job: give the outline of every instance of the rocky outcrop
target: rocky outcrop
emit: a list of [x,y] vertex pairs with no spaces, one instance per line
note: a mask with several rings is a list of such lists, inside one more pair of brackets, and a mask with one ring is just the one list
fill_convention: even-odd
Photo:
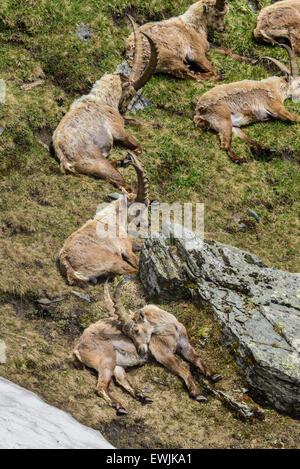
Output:
[[174,238],[174,230],[179,229],[178,225],[164,224],[162,235],[152,235],[143,245],[140,260],[140,277],[144,287],[150,296],[170,300],[185,298],[192,298],[211,307],[215,318],[221,326],[225,341],[231,348],[238,364],[242,367],[251,390],[258,401],[270,404],[279,410],[300,418],[300,276],[268,267],[253,254],[216,242],[208,243],[203,241],[191,232],[183,229],[181,238]]
[[113,448],[103,437],[99,432],[83,425],[78,422],[69,414],[49,405],[44,402],[37,396],[31,392],[5,379],[0,377],[0,449],[111,449]]

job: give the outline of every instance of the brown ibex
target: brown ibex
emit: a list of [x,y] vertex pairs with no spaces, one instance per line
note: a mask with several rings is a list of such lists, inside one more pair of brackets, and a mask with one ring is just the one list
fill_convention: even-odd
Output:
[[85,366],[95,369],[98,373],[97,393],[102,397],[112,406],[116,408],[118,416],[127,413],[123,405],[114,398],[109,392],[109,386],[112,378],[135,398],[145,403],[153,402],[148,397],[130,383],[125,372],[125,368],[144,364],[152,357],[161,364],[183,379],[191,396],[199,401],[206,400],[194,382],[191,373],[181,365],[175,355],[177,353],[196,366],[206,377],[215,382],[223,378],[220,374],[213,373],[210,369],[197,354],[189,342],[185,327],[177,320],[175,316],[153,305],[147,305],[135,312],[126,312],[120,298],[120,287],[124,281],[118,284],[114,294],[114,301],[110,297],[107,282],[105,286],[105,298],[111,315],[116,315],[117,319],[103,319],[88,327],[84,332],[72,353],[73,363],[77,366]]
[[233,151],[231,144],[233,131],[240,138],[260,152],[269,149],[250,139],[246,135],[240,128],[254,122],[266,120],[270,118],[283,120],[291,123],[295,121],[300,122],[300,117],[288,111],[283,104],[287,98],[300,99],[300,80],[295,55],[290,46],[282,45],[289,52],[291,70],[278,60],[268,57],[285,75],[284,77],[271,77],[260,81],[248,80],[216,86],[204,94],[197,103],[194,121],[196,125],[205,129],[212,129],[219,133],[221,145],[221,149],[227,151],[232,161],[238,163],[247,162]]
[[127,205],[134,202],[143,204],[147,208],[149,201],[148,179],[145,171],[135,154],[131,152],[127,157],[126,164],[134,167],[137,173],[138,179],[138,185],[137,194],[133,193],[129,194],[123,189],[124,196],[116,201],[109,204],[102,210],[98,212],[94,218],[90,220],[83,226],[69,237],[65,243],[59,255],[60,269],[70,285],[76,284],[83,287],[87,286],[88,282],[97,283],[97,278],[118,274],[132,274],[136,272],[138,268],[138,260],[132,249],[132,240],[122,222],[122,217],[127,215]]
[[122,166],[122,161],[109,162],[107,158],[115,141],[121,144],[137,153],[141,153],[141,146],[135,138],[127,133],[124,127],[124,120],[121,114],[125,112],[131,100],[152,76],[155,70],[157,62],[157,52],[156,47],[151,38],[147,38],[151,48],[151,54],[146,69],[142,71],[143,64],[142,60],[143,50],[142,36],[133,20],[132,21],[134,29],[136,50],[133,67],[129,78],[120,73],[105,75],[95,83],[90,93],[80,98],[73,103],[70,110],[61,121],[53,136],[53,148],[59,160],[62,172],[70,172],[76,174],[83,174],[105,179],[119,188],[123,188],[132,193],[132,187],[128,185],[116,167]]
[[285,0],[264,8],[261,11],[258,17],[257,26],[254,32],[254,35],[257,40],[264,41],[273,45],[277,44],[283,40],[287,40],[294,50],[296,54],[300,55],[300,0]]
[[[148,23],[140,27],[140,31],[150,36],[157,46],[159,54],[158,63],[156,69],[156,73],[166,73],[181,78],[190,78],[197,81],[204,79],[218,80],[223,78],[205,56],[210,47],[207,37],[208,29],[223,32],[225,31],[225,17],[228,11],[226,0],[200,0],[189,7],[189,8],[183,15],[158,22]],[[133,60],[135,48],[134,38],[131,34],[127,41],[126,52],[126,56],[129,63]],[[252,61],[250,59],[234,54],[228,49],[217,48],[213,50],[226,55],[230,55],[236,59],[242,61]],[[144,64],[148,62],[150,52],[149,46],[144,39]],[[195,72],[192,71],[190,67],[195,68]]]

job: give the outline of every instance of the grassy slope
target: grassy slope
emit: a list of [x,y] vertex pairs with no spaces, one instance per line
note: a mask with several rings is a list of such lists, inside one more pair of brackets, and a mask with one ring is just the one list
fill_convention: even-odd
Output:
[[[7,102],[0,109],[0,123],[5,129],[0,141],[0,320],[9,348],[9,361],[7,367],[1,367],[0,373],[37,391],[50,401],[73,412],[77,417],[96,427],[96,423],[62,395],[62,386],[75,386],[81,375],[64,365],[55,365],[53,374],[46,372],[41,364],[48,354],[52,355],[50,362],[63,363],[72,340],[88,323],[106,313],[102,306],[102,285],[88,289],[97,301],[91,305],[78,302],[70,293],[56,266],[57,255],[66,238],[94,214],[97,206],[111,189],[107,183],[86,178],[61,175],[57,163],[39,142],[46,142],[74,99],[89,90],[93,82],[106,72],[112,71],[123,58],[124,40],[131,30],[123,19],[125,11],[130,11],[140,23],[159,19],[180,13],[190,4],[189,0],[178,2],[167,0],[109,0],[82,2],[75,0],[30,0],[22,2],[2,0],[0,7],[0,77],[7,82]],[[213,86],[212,82],[196,83],[157,76],[146,86],[145,93],[154,104],[153,108],[143,113],[142,118],[161,120],[164,126],[162,130],[145,129],[131,130],[144,146],[143,162],[149,173],[153,195],[163,201],[193,201],[206,203],[206,236],[251,251],[273,266],[292,271],[299,270],[299,168],[297,163],[275,160],[270,162],[252,161],[246,166],[235,166],[219,148],[217,135],[194,128],[192,121],[194,107],[198,97]],[[251,36],[257,18],[245,1],[239,0],[230,5],[226,35],[214,34],[214,40],[239,52],[261,57],[266,54],[286,60],[285,51],[255,44]],[[290,126],[280,122],[255,124],[247,130],[248,135],[272,146],[300,151],[299,125]],[[210,51],[210,60],[226,72],[226,82],[248,78],[261,79],[272,72],[262,67],[239,63]],[[234,217],[245,216],[248,208],[254,209],[262,218],[257,233],[250,231],[243,233],[236,231]],[[38,311],[33,300],[40,296],[56,296],[68,294],[68,299],[50,311]],[[77,23],[85,23],[95,33],[88,45],[78,40],[74,31]],[[43,85],[26,92],[20,89],[21,85],[44,79]],[[244,144],[234,139],[234,146],[241,155],[250,155]],[[112,159],[126,154],[123,148],[113,148]],[[191,338],[197,343],[198,322],[190,330]],[[255,446],[268,445],[260,432]],[[184,394],[179,382],[172,378],[178,385],[179,402]],[[182,445],[192,444],[188,430]],[[289,101],[288,108],[296,112],[299,106]],[[227,446],[231,444],[229,439],[214,444]],[[208,354],[213,354],[214,341],[210,341]],[[126,178],[134,178],[133,173],[126,169]],[[32,345],[32,349],[20,347],[24,342]],[[149,423],[154,414],[147,408]],[[112,413],[100,414],[104,420]],[[211,320],[207,328],[215,330]],[[295,425],[286,419],[284,425]],[[95,382],[91,376],[89,386]],[[263,0],[262,5],[271,3]]]

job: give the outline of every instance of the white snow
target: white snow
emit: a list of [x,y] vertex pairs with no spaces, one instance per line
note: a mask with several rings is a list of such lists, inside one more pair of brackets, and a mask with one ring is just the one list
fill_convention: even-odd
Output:
[[35,394],[5,379],[0,377],[0,449],[111,449],[113,448],[98,431],[92,429],[81,424],[73,418],[70,414],[49,405],[43,401]]

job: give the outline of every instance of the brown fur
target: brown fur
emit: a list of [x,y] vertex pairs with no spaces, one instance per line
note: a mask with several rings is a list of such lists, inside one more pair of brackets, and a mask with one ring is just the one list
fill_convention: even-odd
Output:
[[132,274],[136,272],[138,267],[138,260],[132,249],[132,240],[126,231],[126,227],[121,224],[122,216],[127,214],[127,206],[134,202],[144,203],[146,208],[149,202],[148,181],[145,171],[138,159],[132,152],[128,157],[127,164],[133,165],[137,173],[138,181],[138,187],[137,194],[129,194],[123,189],[124,194],[123,198],[109,204],[105,208],[98,212],[94,218],[90,220],[83,226],[68,238],[59,254],[59,259],[61,271],[70,285],[77,284],[83,287],[87,286],[88,282],[96,283],[98,278],[104,277],[117,274]]
[[275,3],[276,4],[263,8],[258,17],[257,26],[254,32],[254,36],[258,40],[264,41],[273,45],[277,44],[280,39],[287,39],[292,46],[296,54],[300,55],[300,0],[286,0]]
[[[111,405],[116,408],[119,414],[125,414],[126,412],[122,404],[115,399],[109,392],[109,386],[113,375],[117,382],[134,397],[148,404],[152,401],[129,382],[125,371],[126,367],[141,365],[147,362],[151,356],[164,366],[183,379],[192,398],[201,400],[202,396],[189,371],[181,365],[175,356],[175,352],[182,355],[185,359],[194,364],[204,375],[213,379],[221,379],[220,375],[214,375],[210,369],[196,353],[189,343],[185,327],[177,320],[175,316],[153,305],[147,305],[140,310],[131,314],[132,325],[129,331],[124,334],[117,320],[113,319],[101,320],[87,328],[73,351],[73,360],[75,364],[79,362],[91,368],[95,369],[98,373],[97,393],[101,396]],[[143,355],[139,355],[136,347],[144,351]]]
[[126,132],[123,118],[119,112],[119,107],[123,94],[123,82],[120,74],[105,75],[101,80],[96,82],[89,95],[83,97],[73,103],[70,110],[63,118],[53,136],[53,144],[56,154],[59,159],[62,172],[70,172],[74,174],[83,174],[107,180],[119,188],[124,188],[132,193],[133,189],[125,180],[116,167],[120,162],[110,163],[107,158],[114,143],[119,143],[138,153],[142,150],[137,140]]
[[84,225],[67,239],[59,255],[59,258],[61,270],[70,285],[76,284],[83,287],[87,286],[88,282],[96,283],[98,278],[111,275],[134,274],[138,268],[138,260],[132,250],[132,241],[127,232],[117,225],[117,231],[116,236],[109,235],[105,238],[98,236],[97,231],[99,228],[104,230],[106,224],[112,225],[114,221],[114,214],[119,214],[120,207],[124,200],[123,198],[112,203]]
[[248,80],[227,84],[217,86],[203,95],[198,102],[194,119],[195,124],[203,128],[209,128],[214,130],[219,133],[221,144],[221,149],[227,151],[232,161],[239,163],[246,162],[241,158],[231,149],[232,131],[246,142],[260,150],[264,148],[256,142],[249,139],[240,128],[253,122],[265,120],[271,117],[289,122],[300,121],[300,117],[289,112],[284,106],[284,101],[289,97],[293,96],[299,98],[300,92],[300,77],[272,77],[260,81]]
[[[158,64],[156,68],[156,73],[167,73],[180,78],[190,78],[197,81],[204,79],[221,79],[222,77],[205,56],[210,46],[207,37],[208,28],[221,32],[225,30],[225,16],[229,10],[226,5],[224,10],[220,11],[215,8],[216,0],[201,0],[190,6],[183,15],[159,22],[148,23],[140,27],[141,31],[145,32],[153,39],[157,46],[159,53]],[[127,40],[126,55],[129,62],[132,62],[134,50],[134,38],[132,34]],[[227,49],[215,49],[222,53],[227,55],[231,55],[240,60],[251,60],[233,54]],[[144,40],[144,61],[146,64],[150,53],[149,44]],[[197,72],[192,72],[188,66],[193,64],[196,68]]]

